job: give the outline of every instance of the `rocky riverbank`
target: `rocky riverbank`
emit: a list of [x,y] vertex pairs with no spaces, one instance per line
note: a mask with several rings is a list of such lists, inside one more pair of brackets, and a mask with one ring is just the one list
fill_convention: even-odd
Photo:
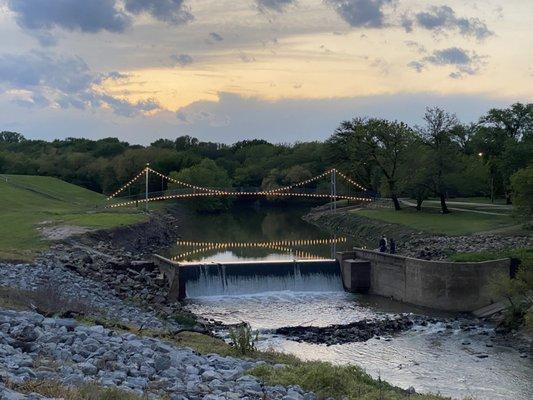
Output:
[[316,210],[304,216],[306,221],[326,230],[339,235],[346,235],[351,237],[361,246],[366,246],[370,248],[377,248],[377,244],[382,235],[395,238],[397,244],[396,253],[411,257],[432,260],[446,260],[451,254],[471,252],[496,251],[510,249],[533,247],[533,235],[512,235],[508,236],[485,234],[481,235],[457,236],[431,235],[426,232],[420,232],[398,224],[389,223],[369,218],[346,211],[339,210],[335,213],[322,210]]
[[410,329],[416,324],[423,325],[437,321],[432,319],[419,316],[401,315],[392,318],[388,318],[372,320],[362,320],[347,324],[341,325],[332,325],[324,327],[304,326],[285,327],[279,328],[273,331],[274,334],[283,335],[292,340],[317,344],[333,345],[366,341],[372,338],[377,338],[386,337],[386,340],[390,340],[390,336]]
[[43,399],[47,397],[17,393],[17,384],[30,380],[58,381],[66,385],[79,385],[93,380],[103,386],[115,387],[154,398],[166,397],[173,400],[196,399],[210,400],[247,398],[256,399],[314,400],[317,396],[305,392],[299,387],[266,386],[256,378],[247,374],[248,370],[266,363],[261,361],[222,357],[216,354],[201,356],[189,348],[177,347],[158,339],[141,337],[128,333],[118,333],[98,325],[92,326],[81,325],[73,319],[47,318],[35,312],[22,312],[0,309],[0,396],[1,400]]
[[[94,308],[103,312],[105,317],[129,325],[160,329],[163,320],[166,329],[177,329],[185,322],[190,330],[195,322],[195,317],[183,309],[178,302],[168,303],[166,299],[167,291],[167,283],[151,260],[152,254],[168,247],[179,238],[183,211],[179,209],[170,209],[168,213],[153,213],[149,222],[115,229],[87,233],[52,245],[48,251],[42,253],[32,265],[5,266],[6,275],[0,278],[0,286],[6,279],[8,284],[25,289],[50,284],[61,288],[65,295],[70,296],[78,294],[79,298],[86,299]],[[133,305],[142,312],[134,313],[128,308]],[[201,323],[197,325],[197,330],[205,330]]]
[[[501,335],[492,323],[485,321],[466,317],[444,318],[433,318],[420,315],[404,314],[376,320],[364,320],[342,325],[332,325],[323,327],[305,326],[283,327],[271,332],[277,335],[282,335],[291,340],[316,344],[335,345],[357,342],[364,342],[372,339],[388,341],[392,341],[395,335],[411,330],[431,329],[440,334],[451,334],[455,332],[470,332],[479,338],[477,340],[486,341],[486,347],[492,347],[494,342],[502,346],[514,347],[524,358],[533,357],[533,349],[530,342],[521,337],[515,337],[511,335]],[[487,358],[487,353],[478,353],[477,358]],[[463,345],[469,345],[465,341]]]

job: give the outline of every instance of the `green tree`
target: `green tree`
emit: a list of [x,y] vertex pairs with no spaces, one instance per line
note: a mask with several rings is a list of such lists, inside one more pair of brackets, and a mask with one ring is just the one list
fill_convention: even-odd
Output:
[[[400,169],[402,163],[404,163],[409,152],[409,146],[414,142],[414,133],[405,123],[393,121],[393,122],[381,119],[365,119],[357,118],[350,121],[343,121],[340,126],[334,134],[340,137],[345,138],[348,149],[356,155],[359,160],[364,160],[373,164],[379,169],[385,180],[387,188],[396,210],[401,210],[398,196]],[[357,161],[360,163],[366,161]]]
[[[212,189],[226,189],[231,187],[231,181],[226,171],[215,163],[213,160],[205,159],[198,164],[188,168],[183,169],[178,172],[172,172],[170,176],[183,182]],[[228,208],[231,204],[231,198],[223,196],[210,196],[204,197],[194,198],[193,204],[193,208],[198,211],[211,212],[220,211]],[[169,184],[169,188],[183,188],[183,186],[174,184]]]
[[280,170],[276,168],[271,170],[270,170],[268,174],[263,178],[261,185],[261,190],[265,191],[270,190],[276,189],[282,186],[283,176],[283,174],[279,171]]
[[433,193],[433,189],[431,175],[430,171],[425,166],[429,164],[428,159],[430,156],[427,146],[418,139],[411,147],[409,152],[410,156],[408,165],[404,164],[401,169],[403,186],[401,190],[416,200],[416,210],[421,212],[423,201],[425,200]]
[[493,127],[505,132],[507,137],[516,139],[518,140],[527,136],[533,135],[533,103],[526,104],[516,103],[505,109],[490,109],[487,114],[480,119],[480,123],[489,126]]
[[492,202],[497,192],[502,192],[506,195],[507,204],[511,204],[511,189],[510,176],[519,169],[525,167],[533,155],[533,104],[526,104],[516,103],[505,109],[491,109],[480,120],[474,134],[471,139],[471,146],[488,167],[490,178],[489,183]]
[[26,140],[22,134],[15,132],[7,131],[4,131],[0,132],[0,142],[9,143],[20,143],[25,141]]
[[430,175],[430,179],[433,192],[439,197],[441,206],[442,213],[446,214],[450,212],[446,204],[447,193],[450,186],[449,178],[451,173],[456,172],[460,167],[459,157],[460,153],[460,133],[462,133],[462,129],[457,129],[459,122],[456,116],[448,113],[437,107],[432,108],[427,108],[424,117],[425,125],[417,129],[429,151],[425,167]]
[[511,178],[511,185],[513,192],[513,203],[515,212],[519,215],[529,219],[533,216],[533,165],[531,165],[526,168],[520,170],[513,174]]
[[285,180],[287,184],[292,184],[300,182],[308,179],[312,177],[311,172],[306,168],[300,165],[295,165],[286,170],[285,176]]

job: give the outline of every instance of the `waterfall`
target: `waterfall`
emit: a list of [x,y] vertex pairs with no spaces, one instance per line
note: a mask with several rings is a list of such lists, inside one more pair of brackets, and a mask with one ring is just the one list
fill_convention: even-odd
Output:
[[259,293],[285,291],[302,292],[334,292],[343,291],[339,268],[337,262],[330,260],[321,261],[302,261],[239,263],[229,263],[225,265],[189,265],[180,267],[180,280],[185,281],[186,297],[191,298],[209,296],[255,294]]

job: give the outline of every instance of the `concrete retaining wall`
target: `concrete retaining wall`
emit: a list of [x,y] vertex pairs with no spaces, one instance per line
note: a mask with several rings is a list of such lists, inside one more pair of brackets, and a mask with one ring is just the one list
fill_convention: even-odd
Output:
[[[369,260],[371,265],[370,278],[370,293],[388,297],[412,304],[450,311],[471,311],[487,305],[493,302],[488,289],[488,284],[491,277],[497,274],[503,274],[510,277],[510,259],[505,259],[482,262],[447,262],[422,260],[361,249],[354,249],[354,251],[339,253],[338,258],[342,269],[350,267],[349,259]],[[345,288],[350,291],[351,287],[353,283],[344,282]]]
[[169,285],[169,290],[167,296],[167,298],[171,301],[181,300],[185,298],[186,294],[185,287],[185,282],[180,279],[179,269],[179,265],[180,264],[163,257],[156,254],[157,255],[153,255],[153,263],[158,267],[161,272],[165,277]]

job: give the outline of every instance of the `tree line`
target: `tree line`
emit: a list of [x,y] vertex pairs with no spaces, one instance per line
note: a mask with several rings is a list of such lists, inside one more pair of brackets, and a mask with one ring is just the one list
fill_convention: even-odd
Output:
[[[424,200],[430,197],[440,198],[442,213],[449,213],[446,200],[451,197],[487,196],[491,198],[504,197],[508,203],[514,202],[522,212],[531,215],[531,189],[533,177],[533,104],[517,103],[503,109],[491,109],[474,123],[462,124],[455,115],[438,108],[427,108],[421,126],[410,126],[402,122],[375,118],[357,118],[342,122],[326,141],[301,142],[293,144],[273,144],[263,140],[244,140],[231,145],[202,141],[189,136],[179,136],[175,140],[159,139],[147,146],[132,145],[115,138],[95,140],[77,138],[49,141],[27,139],[18,132],[0,131],[0,173],[54,176],[99,192],[112,193],[136,174],[149,162],[152,168],[193,184],[218,188],[239,187],[243,188],[256,187],[268,190],[298,182],[319,174],[334,166],[343,171],[374,193],[390,198],[396,210],[401,209],[400,197],[408,197],[416,200],[416,209],[421,209]],[[216,209],[228,205],[222,198],[210,203],[206,200],[207,209]],[[167,190],[167,183],[151,180],[151,190]],[[326,182],[316,184],[327,186]]]

